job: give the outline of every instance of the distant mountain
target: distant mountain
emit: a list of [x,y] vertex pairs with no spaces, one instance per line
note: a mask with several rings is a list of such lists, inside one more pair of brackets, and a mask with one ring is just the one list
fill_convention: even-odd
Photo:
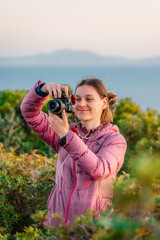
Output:
[[160,57],[154,58],[148,58],[135,60],[131,60],[126,58],[118,57],[112,57],[102,56],[89,51],[78,51],[65,49],[63,50],[58,50],[49,54],[40,54],[23,57],[9,58],[0,58],[0,66],[109,66],[116,65],[123,66],[130,65],[128,66],[135,65],[139,65],[143,66],[150,65],[160,66]]

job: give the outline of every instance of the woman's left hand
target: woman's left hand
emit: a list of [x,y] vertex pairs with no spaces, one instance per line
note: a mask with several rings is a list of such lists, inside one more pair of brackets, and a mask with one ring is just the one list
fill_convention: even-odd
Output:
[[63,110],[62,113],[62,118],[61,118],[55,114],[53,114],[50,112],[49,111],[49,116],[50,126],[54,132],[58,134],[61,137],[67,134],[68,130],[69,130],[69,126],[67,116],[65,110]]

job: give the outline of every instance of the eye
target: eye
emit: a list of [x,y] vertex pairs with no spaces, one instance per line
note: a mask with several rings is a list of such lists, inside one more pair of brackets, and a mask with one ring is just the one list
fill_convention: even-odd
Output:
[[79,102],[80,100],[80,98],[76,98],[76,101]]
[[92,99],[90,98],[85,99],[88,101],[92,101]]

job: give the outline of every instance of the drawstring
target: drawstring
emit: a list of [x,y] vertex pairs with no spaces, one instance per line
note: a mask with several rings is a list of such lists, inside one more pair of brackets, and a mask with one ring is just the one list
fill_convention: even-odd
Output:
[[56,178],[56,184],[57,184],[59,173],[60,175],[61,168],[62,168],[64,164],[67,160],[70,155],[71,154],[68,154],[64,161],[61,165],[58,171]]
[[[56,177],[56,181],[55,181],[57,185],[59,175],[62,168],[64,164],[67,160],[69,158],[70,154],[69,153],[61,165],[59,169]],[[84,136],[86,137],[89,133],[88,133]]]

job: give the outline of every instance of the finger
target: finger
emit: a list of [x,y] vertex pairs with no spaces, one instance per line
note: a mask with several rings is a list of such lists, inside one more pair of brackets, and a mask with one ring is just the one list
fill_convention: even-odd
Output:
[[49,127],[55,132],[56,129],[54,125],[52,124],[50,124]]
[[65,91],[65,94],[68,98],[68,86],[62,85],[61,84],[62,88],[61,89]]
[[68,122],[67,115],[66,116],[66,111],[64,109],[62,112],[62,119],[64,123]]
[[54,121],[55,115],[54,117],[54,113],[53,115],[50,111],[49,114],[49,120],[50,122]]
[[49,118],[51,118],[53,114],[49,111]]
[[57,87],[56,91],[57,89],[57,94],[58,98],[61,98],[62,94],[62,92],[60,86],[58,87]]
[[49,111],[49,118],[51,119],[53,119],[57,116]]
[[52,99],[54,97],[53,90],[54,89],[50,86],[49,85],[47,89],[48,91],[49,95]]
[[49,95],[52,99],[54,96],[52,89],[49,89]]
[[52,118],[50,114],[49,115],[49,119],[50,125],[52,122]]
[[52,88],[52,97],[57,98],[57,91],[55,86],[53,87]]
[[60,121],[61,121],[60,117],[55,114],[52,114],[50,111],[49,114],[49,118],[50,122],[54,123],[55,124]]
[[48,92],[50,97],[51,97],[51,91],[50,84],[49,83],[45,84],[46,93],[47,92]]

